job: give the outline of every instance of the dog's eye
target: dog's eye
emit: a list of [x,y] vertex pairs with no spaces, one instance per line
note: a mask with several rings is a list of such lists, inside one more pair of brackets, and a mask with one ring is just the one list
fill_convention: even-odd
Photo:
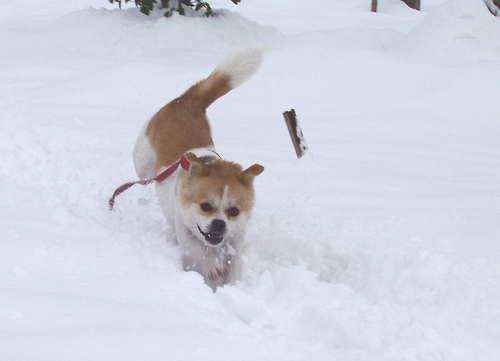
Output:
[[233,207],[228,210],[228,214],[230,217],[234,217],[239,216],[237,215],[241,212],[240,211],[238,208],[234,207]]
[[211,204],[209,203],[202,203],[200,206],[202,210],[202,211],[207,212],[211,212],[213,208]]

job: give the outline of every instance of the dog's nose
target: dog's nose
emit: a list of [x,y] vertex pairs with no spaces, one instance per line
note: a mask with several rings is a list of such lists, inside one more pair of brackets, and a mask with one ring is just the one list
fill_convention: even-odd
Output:
[[214,219],[216,220],[213,220],[211,226],[211,230],[214,232],[216,232],[222,235],[225,232],[226,224],[223,220],[218,219]]

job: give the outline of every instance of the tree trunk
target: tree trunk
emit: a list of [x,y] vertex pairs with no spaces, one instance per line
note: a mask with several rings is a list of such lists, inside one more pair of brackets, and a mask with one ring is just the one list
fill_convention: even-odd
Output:
[[371,3],[371,11],[373,12],[377,12],[377,7],[378,3],[377,5],[378,1],[376,0],[372,0]]

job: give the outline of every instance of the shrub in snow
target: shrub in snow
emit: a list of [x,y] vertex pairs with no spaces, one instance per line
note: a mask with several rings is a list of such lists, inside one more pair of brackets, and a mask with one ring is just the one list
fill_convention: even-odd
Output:
[[[154,8],[155,4],[159,4],[159,9],[167,9],[164,15],[168,17],[172,16],[176,12],[181,15],[185,15],[185,7],[188,8],[193,9],[196,11],[204,10],[204,15],[208,17],[215,16],[215,12],[212,9],[210,5],[207,1],[197,0],[150,0],[109,0],[111,4],[117,2],[121,9],[122,1],[126,3],[130,2],[134,2],[137,7],[139,7],[141,12],[146,15],[149,15]],[[238,4],[242,0],[231,0],[234,4]]]

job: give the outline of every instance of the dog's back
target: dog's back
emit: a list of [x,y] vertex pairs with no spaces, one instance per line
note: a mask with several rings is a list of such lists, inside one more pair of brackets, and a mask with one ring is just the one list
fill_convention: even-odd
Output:
[[145,126],[141,132],[134,149],[134,162],[138,176],[142,178],[149,178],[158,173],[163,167],[167,167],[173,164],[185,153],[196,148],[213,148],[210,126],[205,111],[213,102],[241,84],[257,71],[262,60],[263,49],[248,49],[233,54],[225,58],[215,69],[209,77],[192,86],[181,96],[173,100],[157,112]]

